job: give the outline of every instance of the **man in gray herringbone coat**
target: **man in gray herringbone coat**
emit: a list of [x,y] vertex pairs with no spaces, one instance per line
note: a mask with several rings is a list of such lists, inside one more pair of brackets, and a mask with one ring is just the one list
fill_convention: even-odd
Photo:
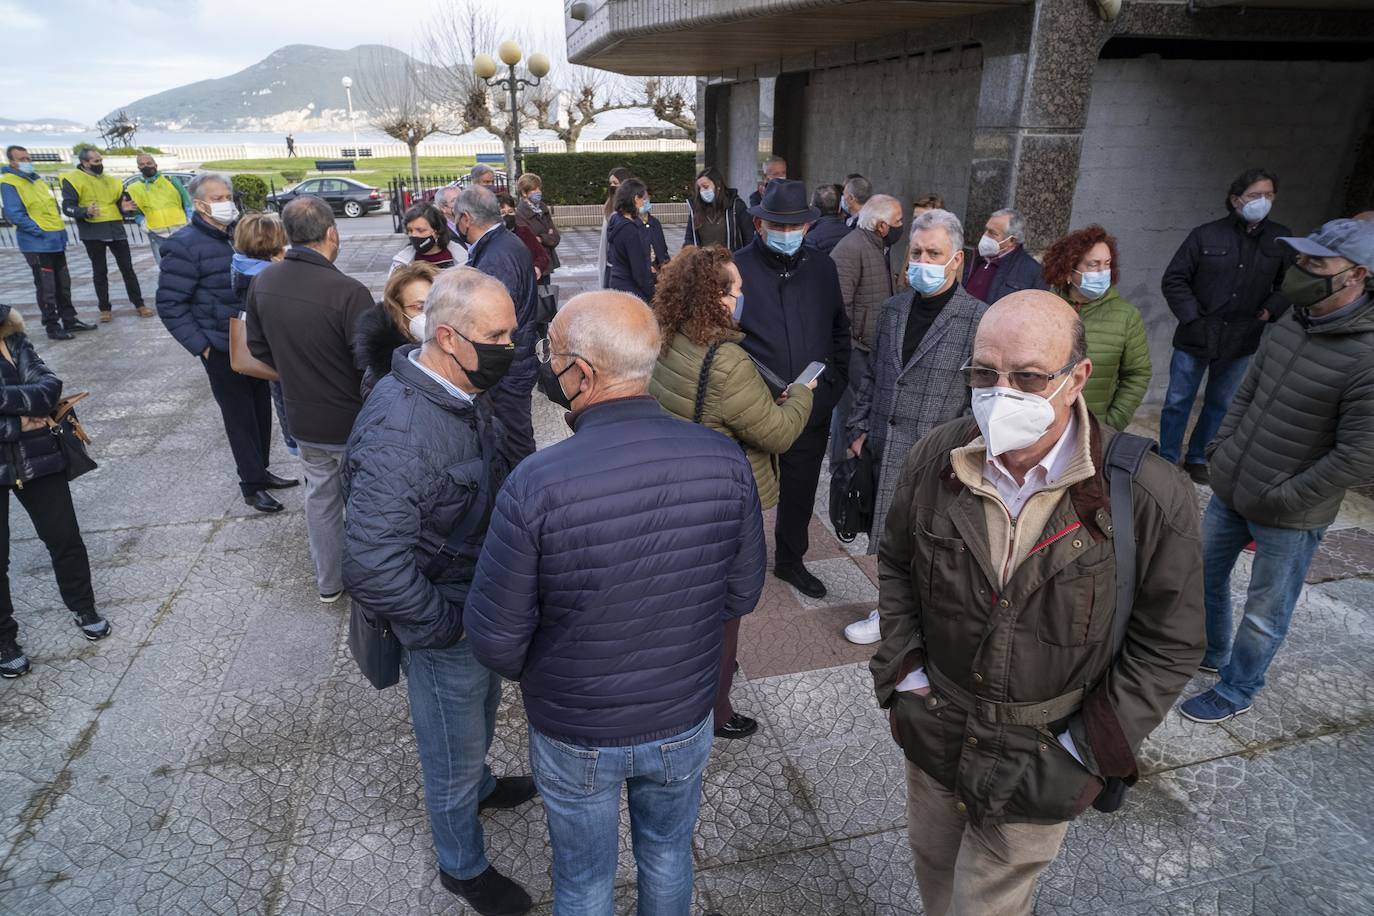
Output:
[[[910,288],[890,298],[881,308],[873,350],[847,420],[847,438],[855,455],[866,441],[878,468],[877,493],[868,553],[875,554],[904,460],[911,449],[930,430],[967,410],[970,392],[959,370],[971,356],[977,325],[988,306],[960,288],[964,257],[962,228],[957,218],[946,210],[930,210],[912,221],[907,271]],[[863,644],[879,641],[877,612],[845,629],[849,640]]]

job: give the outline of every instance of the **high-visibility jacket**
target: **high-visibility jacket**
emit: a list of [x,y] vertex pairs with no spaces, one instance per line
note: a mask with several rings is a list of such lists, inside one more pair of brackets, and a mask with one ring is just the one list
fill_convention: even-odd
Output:
[[95,176],[79,169],[62,175],[62,180],[75,189],[78,195],[78,207],[88,209],[93,203],[99,206],[98,216],[85,218],[85,222],[100,222],[123,221],[124,215],[119,206],[123,190],[120,180],[112,175]]
[[0,183],[11,186],[18,195],[29,217],[45,232],[57,232],[64,230],[64,224],[56,202],[45,180],[39,179],[30,180],[9,172],[0,174]]
[[160,230],[185,225],[187,221],[184,200],[181,191],[174,180],[164,175],[158,174],[150,181],[139,178],[131,182],[125,189],[143,215],[149,230]]

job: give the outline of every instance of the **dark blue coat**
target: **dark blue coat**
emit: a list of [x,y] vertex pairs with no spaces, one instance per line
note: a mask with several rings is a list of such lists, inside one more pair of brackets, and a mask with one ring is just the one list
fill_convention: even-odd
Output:
[[229,320],[242,310],[231,279],[231,263],[234,252],[228,233],[208,223],[198,212],[191,222],[162,243],[160,272],[156,300],[157,312],[172,335],[189,353],[199,357],[208,346],[226,353],[229,348]]
[[842,239],[854,228],[838,215],[824,216],[811,226],[807,233],[804,242],[816,248],[825,254],[829,254],[838,243]]
[[[370,616],[385,618],[404,647],[412,649],[451,647],[462,635],[462,612],[483,536],[482,528],[432,580],[424,573],[448,535],[469,514],[486,512],[506,471],[496,449],[501,432],[482,395],[473,403],[455,397],[408,360],[414,345],[396,350],[391,372],[377,383],[353,426],[342,468],[347,502],[343,571],[344,586]],[[483,474],[483,453],[491,456],[490,472]]]
[[507,289],[513,301],[517,319],[517,330],[515,337],[517,356],[503,385],[515,385],[520,391],[528,392],[532,386],[536,368],[533,355],[536,337],[534,318],[537,307],[537,291],[532,258],[524,243],[512,232],[504,231],[503,225],[497,224],[496,228],[488,232],[469,247],[467,265],[499,280]]
[[629,292],[638,296],[647,304],[651,304],[657,280],[650,267],[653,239],[651,231],[642,221],[616,213],[609,218],[607,226],[607,259],[606,275],[603,279],[605,288]]
[[[1023,245],[1019,244],[998,263],[997,270],[988,289],[985,302],[990,305],[1010,293],[1027,289],[1049,290],[1049,286],[1043,277],[1043,266],[1026,251]],[[975,270],[980,269],[984,260],[981,255],[976,255],[969,261],[963,280],[965,286]]]
[[627,746],[678,734],[706,718],[717,695],[723,622],[752,611],[763,588],[766,554],[760,507],[752,471],[738,444],[718,433],[671,416],[648,397],[607,401],[574,414],[574,436],[524,459],[500,492],[464,615],[468,638],[479,663],[520,682],[530,724],[547,736],[581,746]]
[[742,347],[787,384],[796,379],[812,360],[827,363],[815,392],[809,426],[828,426],[832,409],[847,387],[850,348],[850,325],[844,306],[834,262],[829,256],[804,243],[797,255],[786,259],[767,247],[764,234],[733,255],[743,280],[744,304],[740,324],[746,335]]

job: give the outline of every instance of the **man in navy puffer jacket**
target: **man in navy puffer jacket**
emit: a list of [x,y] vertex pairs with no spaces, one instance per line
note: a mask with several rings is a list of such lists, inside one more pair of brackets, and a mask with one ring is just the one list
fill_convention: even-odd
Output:
[[737,444],[723,435],[669,415],[645,392],[661,346],[654,315],[632,294],[608,291],[580,294],[559,313],[536,353],[549,364],[574,412],[568,417],[575,435],[522,461],[500,491],[463,618],[474,655],[486,666],[520,683],[530,723],[531,762],[550,826],[556,910],[611,913],[617,858],[619,797],[626,782],[639,874],[640,913],[687,914],[692,900],[692,838],[711,741],[723,624],[754,609],[764,582],[766,552],[759,501],[749,464]]
[[387,623],[403,647],[409,700],[442,885],[485,916],[525,913],[532,904],[527,892],[488,864],[478,810],[515,807],[534,797],[530,777],[495,778],[484,760],[493,738],[501,690],[500,677],[479,665],[463,632],[463,606],[495,494],[507,467],[499,452],[502,430],[493,418],[485,393],[509,368],[516,322],[512,301],[500,283],[475,270],[461,266],[443,272],[426,299],[424,344],[399,348],[393,356],[392,371],[377,383],[355,423],[342,467],[347,499],[343,576],[357,612]]

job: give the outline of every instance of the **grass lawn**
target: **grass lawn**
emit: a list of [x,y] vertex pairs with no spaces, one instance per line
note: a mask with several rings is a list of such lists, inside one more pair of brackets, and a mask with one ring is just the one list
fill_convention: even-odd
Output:
[[[385,157],[356,159],[358,171],[321,173],[313,170],[314,159],[307,157],[205,161],[197,167],[198,171],[216,171],[230,174],[251,173],[259,175],[265,180],[274,182],[279,189],[291,183],[282,176],[283,171],[305,170],[308,176],[323,174],[352,178],[358,181],[380,187],[395,177],[406,177],[410,175],[410,161],[408,157]],[[431,157],[421,156],[419,160],[420,175],[454,175],[465,173],[475,162],[475,157]]]

